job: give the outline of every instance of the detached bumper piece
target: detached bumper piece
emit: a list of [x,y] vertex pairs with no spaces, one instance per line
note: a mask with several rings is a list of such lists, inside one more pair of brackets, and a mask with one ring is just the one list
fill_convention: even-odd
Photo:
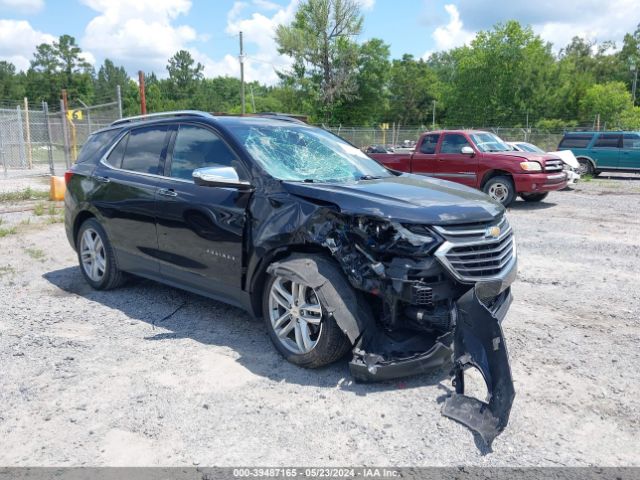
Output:
[[[474,288],[460,298],[457,303],[458,315],[454,336],[454,365],[452,373],[456,392],[446,400],[442,410],[443,415],[459,422],[479,434],[490,448],[492,441],[506,428],[515,394],[508,355],[500,322],[504,313],[498,308],[495,315],[478,300]],[[487,385],[488,395],[486,402],[464,395],[464,370],[472,367],[477,368],[481,373]]]
[[358,349],[354,349],[354,357],[349,366],[352,377],[359,382],[372,382],[389,380],[429,372],[451,361],[452,352],[450,348],[453,334],[449,333],[438,338],[433,346],[428,350],[422,353],[407,357],[397,359],[387,360],[381,355],[373,353],[366,353]]

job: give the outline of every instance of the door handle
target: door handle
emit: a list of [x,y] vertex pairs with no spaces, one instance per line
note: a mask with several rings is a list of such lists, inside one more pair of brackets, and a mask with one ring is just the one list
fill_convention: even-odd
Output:
[[110,179],[108,177],[104,176],[94,176],[94,179],[99,182],[102,183],[109,183],[110,181]]
[[178,193],[172,189],[169,189],[161,188],[158,193],[161,195],[171,197],[177,197]]

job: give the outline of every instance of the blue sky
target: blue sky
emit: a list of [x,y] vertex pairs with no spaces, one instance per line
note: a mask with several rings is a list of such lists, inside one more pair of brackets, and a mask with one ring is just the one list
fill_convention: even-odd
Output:
[[[188,49],[204,65],[206,76],[238,74],[238,30],[244,30],[247,59],[247,78],[272,84],[276,79],[273,68],[286,68],[290,61],[278,55],[273,39],[273,31],[278,24],[289,22],[293,16],[298,0],[0,0],[0,59],[12,61],[20,69],[27,68],[35,45],[53,40],[63,33],[72,34],[86,53],[87,59],[99,66],[105,58],[111,58],[115,63],[124,65],[131,74],[141,69],[164,75],[167,58],[180,48]],[[513,18],[533,26],[534,30],[559,49],[576,34],[597,41],[612,39],[620,42],[624,33],[633,31],[640,20],[640,8],[635,0],[540,0],[536,2],[511,0],[359,0],[365,17],[364,30],[359,40],[379,37],[389,44],[394,59],[408,52],[418,57],[467,43],[478,30],[487,29],[497,22]]]

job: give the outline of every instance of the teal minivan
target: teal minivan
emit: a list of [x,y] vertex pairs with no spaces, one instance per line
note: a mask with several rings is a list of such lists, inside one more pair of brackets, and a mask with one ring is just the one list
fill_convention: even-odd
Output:
[[579,173],[595,175],[603,171],[640,172],[640,132],[567,132],[563,137],[557,150],[571,150],[581,165]]

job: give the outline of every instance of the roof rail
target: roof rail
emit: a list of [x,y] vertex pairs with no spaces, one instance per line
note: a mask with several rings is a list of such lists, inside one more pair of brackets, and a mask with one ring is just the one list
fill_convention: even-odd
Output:
[[113,126],[127,123],[149,119],[154,119],[164,117],[190,116],[203,117],[211,117],[210,113],[194,110],[181,110],[177,111],[171,111],[154,113],[148,114],[129,117],[117,120],[111,123],[110,126]]

